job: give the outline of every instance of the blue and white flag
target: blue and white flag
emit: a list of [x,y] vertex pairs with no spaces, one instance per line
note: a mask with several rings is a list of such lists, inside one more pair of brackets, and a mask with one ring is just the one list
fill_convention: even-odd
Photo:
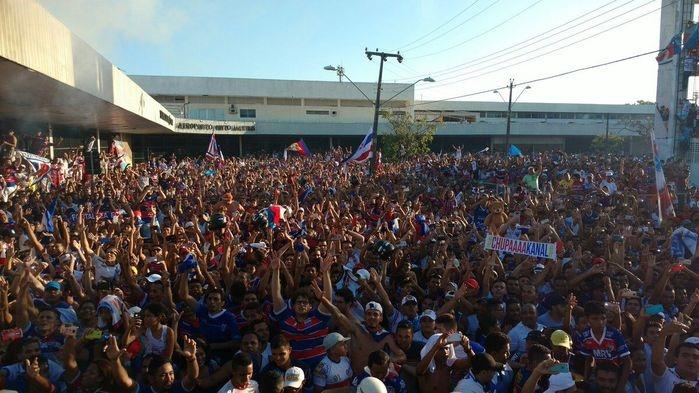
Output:
[[509,156],[523,156],[523,154],[521,150],[516,146],[512,144],[511,144],[508,151]]
[[341,163],[364,163],[373,156],[372,152],[373,140],[373,134],[371,128],[364,138],[356,151],[349,157]]
[[684,227],[680,227],[674,231],[671,237],[671,252],[673,257],[678,258],[685,258],[687,252],[693,256],[697,246],[698,234]]
[[223,154],[215,138],[215,134],[213,133],[212,133],[209,145],[206,152],[206,157],[209,159],[214,159],[218,158],[223,159]]
[[42,220],[42,224],[47,232],[52,233],[54,232],[53,217],[55,213],[57,202],[57,198],[56,197],[46,209],[43,215]]

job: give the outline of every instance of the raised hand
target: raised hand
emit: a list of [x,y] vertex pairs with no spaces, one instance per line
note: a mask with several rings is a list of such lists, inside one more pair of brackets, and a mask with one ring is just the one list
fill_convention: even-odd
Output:
[[37,358],[34,358],[31,362],[29,359],[25,359],[24,364],[26,372],[28,378],[33,379],[35,379],[40,376],[40,368],[38,360],[38,356]]
[[317,283],[318,282],[313,281],[312,283],[311,281],[311,289],[315,297],[319,300],[321,300],[323,297],[323,292]]
[[112,335],[108,339],[106,344],[103,349],[104,353],[108,360],[114,361],[118,360],[126,351],[125,349],[120,349],[118,345],[116,337]]
[[197,345],[195,340],[190,338],[186,335],[184,337],[184,347],[183,354],[187,361],[195,361],[196,359],[196,355]]
[[560,362],[555,359],[546,359],[538,364],[533,372],[540,375],[549,375],[553,373],[550,371],[551,367],[559,363]]

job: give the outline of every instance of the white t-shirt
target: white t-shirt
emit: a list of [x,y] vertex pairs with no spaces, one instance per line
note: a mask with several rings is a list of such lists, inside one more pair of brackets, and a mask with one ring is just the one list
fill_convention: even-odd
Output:
[[217,392],[220,393],[259,393],[259,387],[257,382],[253,380],[250,381],[246,389],[238,389],[234,388],[230,380]]
[[653,375],[654,381],[654,388],[657,393],[671,392],[676,384],[687,382],[694,384],[695,388],[697,385],[697,380],[692,381],[683,379],[679,376],[674,368],[667,368],[664,374],[660,376]]
[[325,356],[315,368],[313,378],[313,382],[315,386],[325,389],[331,389],[344,386],[348,386],[350,384],[353,373],[350,361],[347,357],[343,357],[337,363]]

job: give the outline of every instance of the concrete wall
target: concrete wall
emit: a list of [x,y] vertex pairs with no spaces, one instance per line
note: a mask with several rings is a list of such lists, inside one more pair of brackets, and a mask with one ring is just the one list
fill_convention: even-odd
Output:
[[0,0],[0,56],[54,79],[69,86],[90,94],[97,98],[114,104],[164,127],[163,131],[172,130],[171,126],[160,118],[160,111],[165,109],[120,70],[106,59],[34,1],[30,0]]

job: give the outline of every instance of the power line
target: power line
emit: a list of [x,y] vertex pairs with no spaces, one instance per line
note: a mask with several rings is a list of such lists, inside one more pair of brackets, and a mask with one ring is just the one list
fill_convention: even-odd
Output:
[[431,56],[443,53],[463,45],[492,31],[511,21],[532,8],[544,0],[537,0],[527,7],[517,13],[506,19],[494,26],[489,29],[456,44],[441,50],[418,56],[413,56],[412,59],[417,59]]
[[[429,86],[422,89],[429,89],[435,87],[441,87],[469,80],[508,68],[531,61],[572,46],[600,35],[612,30],[620,27],[656,12],[664,7],[660,7],[631,19],[610,27],[606,29],[586,37],[565,45],[543,53],[536,55],[515,63],[506,65],[495,69],[491,69],[492,67],[514,59],[518,58],[545,48],[553,44],[560,42],[570,37],[564,38],[542,47],[536,49],[510,58],[497,63],[478,68],[460,75],[448,78],[448,79],[452,79],[455,77],[459,77],[472,74],[479,71],[488,69],[489,71],[464,78],[455,81],[442,84],[438,86]],[[669,3],[667,6],[673,3]]]
[[[630,60],[651,54],[657,54],[660,50],[654,50],[607,62],[584,67],[548,76],[534,79],[527,81],[518,83],[512,86],[514,87],[531,84],[564,76],[575,73],[605,66],[621,62]],[[478,95],[509,87],[508,85],[505,85],[467,94],[449,97],[442,99],[417,103],[406,106],[409,107],[413,107],[431,104],[450,100]]]
[[[492,52],[488,54],[454,66],[449,67],[429,73],[430,76],[437,76],[452,73],[468,67],[462,67],[483,59],[486,59],[496,54],[507,51],[520,45],[545,35],[591,14],[620,0],[613,0],[603,5],[576,17],[562,24],[556,26],[544,32],[538,34],[505,48]],[[630,0],[601,14],[588,19],[568,28],[570,29],[574,28],[593,20],[637,0]],[[567,31],[563,30],[546,37],[542,38],[514,51],[518,51],[532,45]],[[428,74],[420,74],[404,78],[408,81],[416,78],[423,77]],[[512,51],[494,57],[490,60],[509,55]]]
[[440,38],[449,33],[483,13],[492,7],[501,0],[496,0],[490,4],[486,7],[457,25],[450,29],[423,43],[413,47],[413,48],[404,49],[404,52],[408,52],[423,46],[435,40]]
[[438,27],[416,39],[407,44],[403,45],[399,48],[395,50],[402,48],[406,48],[428,36],[441,28],[445,26],[458,17],[471,8],[481,0],[475,0],[469,5],[464,9],[451,18],[447,21],[439,25]]

